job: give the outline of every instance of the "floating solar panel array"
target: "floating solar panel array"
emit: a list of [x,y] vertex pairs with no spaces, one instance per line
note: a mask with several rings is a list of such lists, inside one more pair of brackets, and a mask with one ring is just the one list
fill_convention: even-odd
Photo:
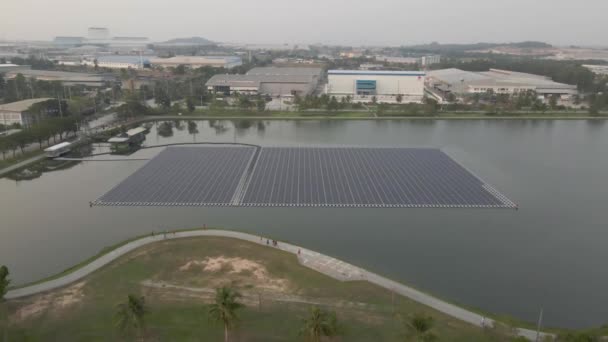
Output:
[[237,188],[243,184],[245,172],[256,150],[254,147],[168,147],[130,176],[92,204],[107,205],[166,206],[175,205],[232,205],[234,194],[238,192]]
[[270,147],[260,148],[244,147],[169,147],[93,204],[99,205],[153,205],[248,206],[333,207],[460,207],[517,208],[514,203],[471,173],[440,150],[416,148],[356,148]]

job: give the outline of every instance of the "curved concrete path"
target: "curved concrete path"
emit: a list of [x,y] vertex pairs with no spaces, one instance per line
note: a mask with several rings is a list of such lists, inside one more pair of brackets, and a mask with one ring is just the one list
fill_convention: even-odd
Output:
[[[132,241],[107,253],[86,265],[64,276],[37,284],[11,290],[6,294],[5,299],[14,299],[32,295],[51,290],[68,285],[81,279],[126,254],[140,247],[159,241],[192,237],[206,237],[210,236],[234,238],[279,249],[296,255],[301,264],[333,278],[343,281],[367,281],[432,308],[443,313],[476,326],[491,326],[494,321],[481,315],[436,298],[430,295],[363,269],[328,256],[291,244],[279,242],[277,247],[272,246],[272,240],[268,245],[266,238],[245,233],[221,230],[196,230],[162,234],[157,234]],[[517,328],[518,334],[532,340],[537,340],[536,331],[521,328]],[[540,338],[551,334],[541,333]]]

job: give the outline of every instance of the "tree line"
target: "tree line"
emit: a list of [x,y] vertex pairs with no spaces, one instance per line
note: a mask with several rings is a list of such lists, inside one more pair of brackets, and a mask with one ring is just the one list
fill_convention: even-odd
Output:
[[25,153],[25,147],[33,143],[38,143],[38,148],[42,150],[42,145],[46,142],[48,147],[52,139],[55,144],[58,136],[60,142],[69,133],[75,133],[79,130],[80,117],[76,116],[65,116],[67,117],[50,118],[37,123],[16,133],[0,137],[0,152],[4,161],[8,153],[12,151],[13,159],[16,155],[16,151],[21,149],[21,153]]

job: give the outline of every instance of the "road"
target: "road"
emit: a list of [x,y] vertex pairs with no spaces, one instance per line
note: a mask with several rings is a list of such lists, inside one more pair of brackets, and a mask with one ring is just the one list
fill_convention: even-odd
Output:
[[[297,256],[301,264],[340,281],[367,281],[374,284],[428,306],[447,315],[479,327],[492,325],[494,321],[477,313],[459,307],[407,286],[358,267],[328,256],[291,244],[279,242],[277,247],[270,247],[273,243],[269,243],[269,248],[277,248]],[[130,242],[109,252],[80,268],[61,277],[36,284],[11,290],[5,295],[6,299],[14,299],[32,295],[62,287],[68,285],[81,279],[126,254],[140,247],[159,241],[182,238],[195,237],[206,237],[210,236],[234,238],[266,246],[268,242],[266,238],[239,232],[219,230],[198,230],[151,235]],[[536,331],[521,328],[517,328],[518,334],[531,340],[536,340]],[[541,338],[549,334],[541,333]]]

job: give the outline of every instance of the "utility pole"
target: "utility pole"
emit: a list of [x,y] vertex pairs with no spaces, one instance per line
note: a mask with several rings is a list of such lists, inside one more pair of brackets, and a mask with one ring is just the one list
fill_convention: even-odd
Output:
[[32,84],[32,82],[30,78],[29,82],[28,82],[31,94],[31,98],[33,99],[34,98],[34,94]]
[[540,340],[540,331],[542,323],[543,313],[543,308],[541,307],[540,311],[539,318],[537,326],[537,331],[536,340],[534,341],[539,342]]

